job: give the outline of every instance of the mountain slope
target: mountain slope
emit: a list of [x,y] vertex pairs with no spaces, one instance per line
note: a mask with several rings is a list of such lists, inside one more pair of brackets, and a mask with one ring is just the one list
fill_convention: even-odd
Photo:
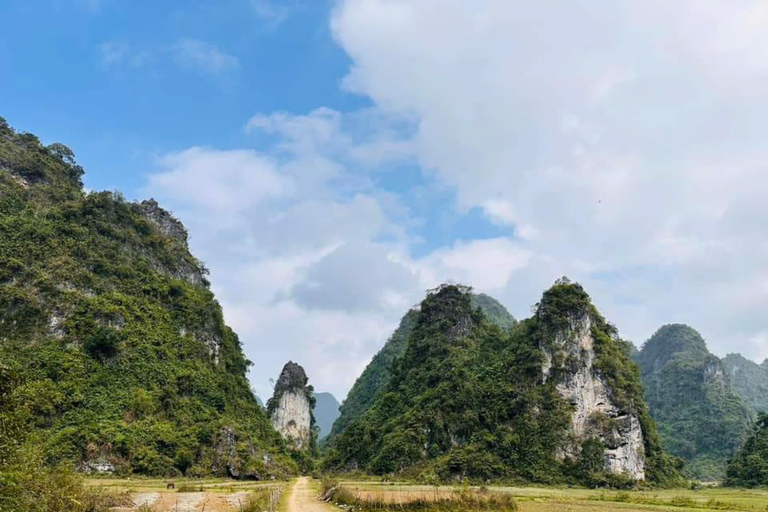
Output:
[[[386,386],[391,376],[391,370],[393,363],[405,353],[408,338],[413,330],[418,313],[418,306],[408,311],[391,337],[374,357],[356,381],[341,406],[339,418],[334,422],[329,439],[341,433],[352,420],[361,416],[370,408],[378,395]],[[485,294],[472,294],[471,299],[472,308],[481,308],[490,321],[504,329],[511,328],[516,322],[513,316],[496,300]]]
[[753,361],[749,360],[738,354],[728,354],[722,361],[723,366],[728,377],[734,389],[741,397],[752,409],[755,413],[768,412],[768,360],[759,365]]
[[112,470],[157,475],[188,474],[262,477],[296,469],[285,454],[285,446],[251,393],[246,376],[248,365],[236,334],[224,323],[221,308],[208,287],[205,267],[189,253],[186,232],[181,224],[153,201],[130,203],[114,192],[84,193],[80,179],[83,173],[69,149],[59,144],[44,147],[34,135],[15,133],[0,117],[0,360],[23,378],[17,397],[29,410],[51,461],[72,460],[87,470]]
[[722,478],[726,460],[738,450],[749,431],[752,420],[751,412],[732,388],[719,359],[708,351],[706,343],[697,331],[685,325],[675,324],[661,327],[643,346],[636,360],[641,370],[651,413],[657,423],[665,448],[671,453],[687,461],[687,471],[693,476],[699,478]]
[[323,392],[321,393],[315,393],[316,402],[315,411],[316,422],[319,429],[318,439],[323,440],[330,432],[334,421],[339,417],[340,413],[339,409],[340,404],[331,393]]
[[726,472],[725,485],[754,488],[768,486],[768,414],[761,413],[750,435],[739,452],[729,461]]
[[[445,480],[456,476],[482,479],[505,477],[549,482],[573,480],[592,483],[641,479],[660,481],[676,478],[676,472],[661,451],[643,396],[637,370],[629,358],[630,348],[602,318],[580,286],[562,280],[545,293],[534,317],[518,324],[512,331],[503,331],[473,308],[466,288],[446,284],[429,294],[419,310],[403,356],[397,360],[389,384],[363,416],[352,421],[330,446],[325,462],[327,468],[364,470],[380,474],[395,472],[434,474]],[[594,404],[577,399],[586,395],[599,398]]]

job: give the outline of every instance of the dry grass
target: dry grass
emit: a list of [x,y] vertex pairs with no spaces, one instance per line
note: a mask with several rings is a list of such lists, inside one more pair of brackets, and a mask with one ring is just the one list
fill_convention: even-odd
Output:
[[466,489],[448,492],[441,491],[436,489],[432,492],[418,491],[414,492],[402,491],[356,491],[333,480],[324,480],[321,487],[323,498],[336,504],[342,506],[352,507],[356,510],[369,511],[433,511],[457,512],[482,511],[509,512],[517,510],[517,505],[513,496],[508,493]]
[[[712,487],[697,490],[675,489],[668,490],[618,491],[548,486],[529,486],[525,487],[491,487],[490,492],[503,492],[514,495],[519,512],[604,512],[613,511],[636,512],[702,512],[710,510],[725,510],[733,512],[768,512],[768,490],[752,489],[727,489]],[[357,496],[379,496],[378,501],[394,503],[433,496],[445,497],[456,491],[452,487],[442,486],[436,489],[429,486],[392,482],[375,483],[368,481],[344,481],[341,485]],[[478,492],[481,488],[472,488]]]

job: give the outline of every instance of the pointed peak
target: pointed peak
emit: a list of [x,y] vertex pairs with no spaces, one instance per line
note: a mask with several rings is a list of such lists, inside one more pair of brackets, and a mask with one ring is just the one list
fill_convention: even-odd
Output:
[[590,297],[580,284],[571,282],[566,276],[557,280],[553,286],[544,292],[541,300],[535,307],[536,317],[551,328],[561,329],[570,327],[587,317],[598,314],[592,303]]

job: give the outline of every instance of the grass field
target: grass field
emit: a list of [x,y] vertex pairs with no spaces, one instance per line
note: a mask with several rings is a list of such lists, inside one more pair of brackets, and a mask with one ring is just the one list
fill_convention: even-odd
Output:
[[172,479],[175,489],[168,489],[169,479],[150,479],[144,478],[124,479],[96,478],[87,480],[86,484],[90,487],[116,493],[128,493],[134,505],[116,508],[114,512],[128,512],[133,511],[150,512],[235,512],[245,507],[253,497],[268,497],[271,491],[277,493],[278,489],[288,490],[288,482],[259,482],[222,479]]
[[[581,511],[585,512],[618,510],[625,511],[699,511],[706,510],[747,511],[768,511],[768,490],[723,489],[714,487],[692,490],[615,491],[552,487],[501,487],[489,486],[490,491],[511,493],[515,497],[520,511],[529,512]],[[386,501],[399,502],[428,497],[445,497],[455,492],[455,488],[406,485],[388,483],[354,482],[346,481],[343,485],[364,497],[383,494]]]
[[[692,490],[620,491],[538,486],[510,487],[489,486],[490,491],[513,494],[521,512],[669,511],[674,512],[716,510],[740,512],[768,511],[768,490],[725,489],[714,487]],[[288,494],[290,487],[286,482],[246,482],[222,479],[174,479],[175,490],[166,489],[168,479],[90,479],[87,485],[112,491],[129,492],[134,499],[134,507],[120,508],[119,512],[137,510],[141,504],[149,505],[148,510],[159,512],[226,512],[237,511],[251,493],[269,488],[282,487]],[[396,502],[451,496],[460,488],[445,486],[438,487],[393,483],[342,481],[342,485],[360,495],[382,497],[387,501]]]

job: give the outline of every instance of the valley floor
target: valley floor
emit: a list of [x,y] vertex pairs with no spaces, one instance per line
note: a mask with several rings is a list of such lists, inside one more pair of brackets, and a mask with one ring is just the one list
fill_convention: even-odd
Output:
[[[697,490],[664,490],[624,492],[566,488],[543,487],[491,487],[492,490],[512,493],[517,500],[520,512],[577,512],[622,511],[630,512],[723,510],[737,512],[768,511],[768,490],[755,490],[708,488]],[[292,485],[285,483],[262,483],[215,480],[175,481],[177,488],[182,484],[198,492],[180,492],[166,489],[166,480],[137,479],[133,480],[97,479],[89,481],[90,486],[130,492],[135,506],[117,509],[116,512],[132,512],[145,503],[155,512],[233,512],[246,502],[250,493],[270,487],[283,486],[288,493],[282,501],[280,510],[290,512],[326,512],[339,509],[318,500],[316,483],[306,478],[301,478]],[[384,495],[393,501],[401,501],[418,496],[450,495],[455,489],[451,487],[434,487],[387,483],[355,482],[348,481],[343,484],[358,493]]]

